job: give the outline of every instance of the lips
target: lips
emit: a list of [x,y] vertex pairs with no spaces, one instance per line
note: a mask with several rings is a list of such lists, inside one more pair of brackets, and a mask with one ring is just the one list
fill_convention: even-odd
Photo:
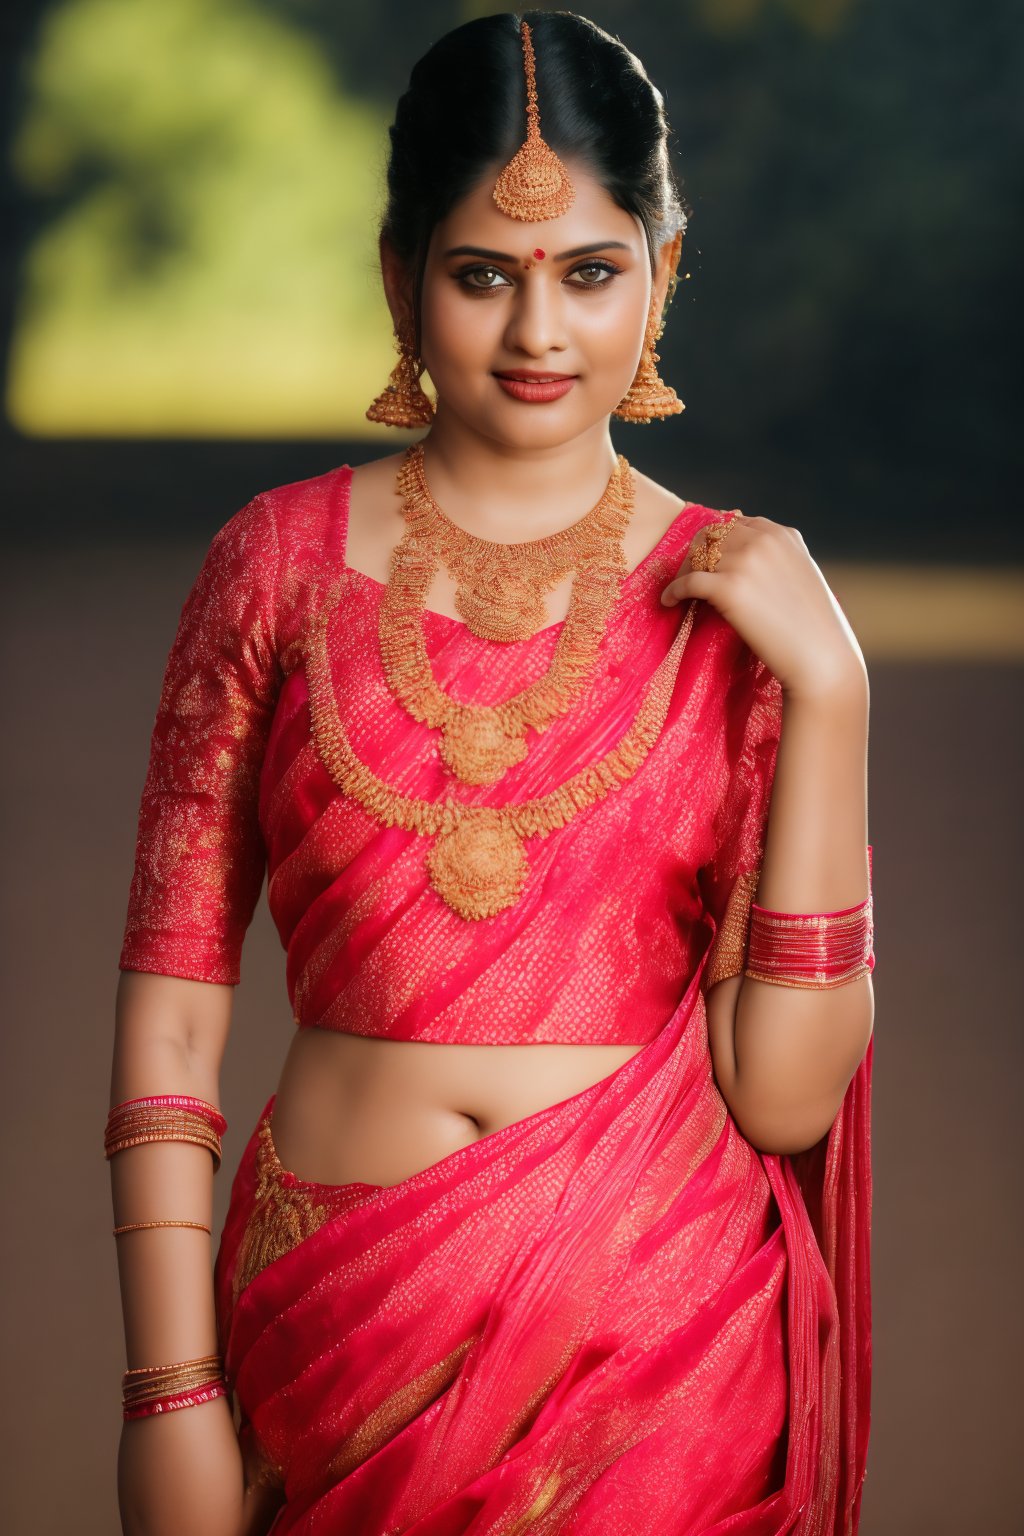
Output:
[[564,381],[577,376],[562,373],[542,372],[527,370],[503,370],[496,372],[496,377],[536,383]]
[[574,386],[577,377],[573,375],[534,372],[527,370],[500,371],[494,375],[499,386],[510,397],[526,403],[543,403],[556,400],[567,394]]

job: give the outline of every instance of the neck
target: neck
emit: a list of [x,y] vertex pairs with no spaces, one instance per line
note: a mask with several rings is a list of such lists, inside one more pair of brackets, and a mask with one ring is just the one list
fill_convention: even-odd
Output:
[[447,411],[439,400],[436,416],[424,441],[424,468],[431,494],[453,520],[473,534],[503,542],[544,537],[578,520],[599,500],[616,465],[616,452],[611,440],[608,419],[601,420],[576,437],[555,444],[522,446],[483,436]]

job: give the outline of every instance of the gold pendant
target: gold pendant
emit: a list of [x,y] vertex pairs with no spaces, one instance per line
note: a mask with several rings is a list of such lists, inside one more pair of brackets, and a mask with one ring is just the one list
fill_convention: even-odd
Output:
[[425,858],[431,884],[446,903],[465,919],[487,918],[517,903],[528,877],[529,867],[521,837],[502,819],[481,813],[472,818],[460,819],[452,829],[439,834]]
[[440,751],[442,759],[457,777],[465,783],[481,785],[497,782],[510,767],[524,760],[527,755],[527,746],[523,734],[512,735],[501,726],[494,710],[483,708],[476,712],[472,706],[464,706],[457,712],[453,712],[442,728]]
[[537,587],[524,580],[516,582],[505,579],[499,585],[481,580],[460,582],[456,591],[455,606],[471,631],[484,639],[505,643],[526,640],[546,625],[547,613],[543,598]]

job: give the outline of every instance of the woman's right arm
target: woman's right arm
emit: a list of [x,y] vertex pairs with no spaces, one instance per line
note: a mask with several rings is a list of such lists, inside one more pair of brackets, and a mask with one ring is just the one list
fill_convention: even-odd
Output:
[[[110,1108],[136,1096],[182,1094],[219,1105],[219,1071],[230,1025],[243,941],[258,899],[267,863],[258,818],[259,777],[282,676],[278,653],[280,547],[273,496],[260,493],[215,534],[182,610],[166,666],[140,805],[136,850],[119,970]],[[269,1528],[265,1492],[245,1496],[242,1456],[226,1397],[124,1423],[118,1469],[119,1497],[126,1536],[251,1536]],[[211,1233],[174,1227],[127,1232],[116,1238],[129,1370],[177,1363],[217,1352]],[[162,1140],[118,1151],[110,1159],[115,1225],[163,1219],[196,1221],[211,1226],[213,1161],[210,1150],[184,1141]]]
[[[118,1490],[124,1536],[239,1536],[248,1526],[241,1453],[227,1397],[127,1422],[122,1429],[118,1467]],[[220,1066],[230,1025],[234,987],[130,971],[121,974],[117,995],[110,1106],[146,1094],[181,1093],[218,1104]],[[128,1368],[178,1362],[218,1351],[214,1305],[211,1235],[192,1228],[160,1228],[125,1233],[116,1238]],[[184,1142],[160,1141],[119,1151],[110,1158],[114,1224],[167,1218],[197,1221],[212,1227],[213,1158],[206,1148]]]

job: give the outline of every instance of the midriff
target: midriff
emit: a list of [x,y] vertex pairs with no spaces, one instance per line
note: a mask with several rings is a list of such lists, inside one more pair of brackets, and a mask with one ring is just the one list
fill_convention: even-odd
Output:
[[395,1185],[464,1146],[579,1093],[616,1071],[644,1046],[571,1044],[471,1045],[389,1040],[306,1027],[295,1033],[280,1076],[272,1116],[272,1138],[281,1165],[297,1177],[325,1184],[365,1183],[386,1186]]

